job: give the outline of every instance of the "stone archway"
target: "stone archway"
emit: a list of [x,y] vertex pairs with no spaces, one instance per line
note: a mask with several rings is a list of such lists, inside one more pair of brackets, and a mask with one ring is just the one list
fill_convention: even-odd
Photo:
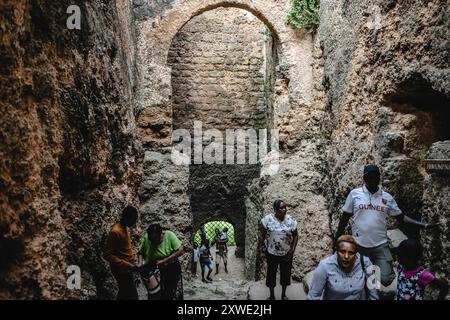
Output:
[[[167,58],[170,46],[175,35],[193,18],[205,12],[222,7],[232,7],[242,9],[250,12],[263,22],[270,30],[279,44],[279,58],[280,72],[279,85],[283,87],[284,94],[289,96],[278,97],[280,101],[308,105],[312,103],[313,70],[311,62],[313,47],[313,36],[303,31],[294,30],[286,25],[285,18],[290,6],[281,6],[275,1],[253,0],[197,0],[186,2],[175,0],[164,6],[152,5],[147,3],[136,9],[144,12],[136,23],[137,35],[137,64],[144,67],[138,69],[136,109],[138,113],[138,124],[143,144],[147,149],[156,150],[169,146],[172,126],[171,109],[171,97],[172,93],[171,78],[171,70],[167,63]],[[284,110],[290,107],[283,105]]]
[[[310,135],[302,135],[301,131],[318,132],[318,126],[308,127],[311,122],[316,124],[316,116],[322,112],[322,103],[315,100],[314,91],[314,79],[320,77],[320,72],[315,74],[318,62],[313,53],[320,50],[312,35],[303,30],[296,30],[286,25],[285,20],[290,8],[288,2],[283,7],[278,1],[256,0],[197,0],[189,1],[173,0],[161,4],[144,1],[143,7],[135,8],[136,24],[136,59],[138,67],[135,107],[137,118],[137,125],[145,152],[143,182],[140,193],[141,209],[144,224],[148,221],[160,221],[164,226],[178,231],[188,250],[193,230],[193,215],[189,193],[190,176],[189,168],[174,165],[170,158],[171,136],[173,130],[172,71],[167,59],[169,50],[175,35],[193,18],[204,13],[221,7],[242,9],[251,13],[267,25],[278,41],[278,65],[274,79],[273,116],[270,120],[269,128],[280,129],[280,142],[283,160],[281,169],[282,173],[265,181],[260,191],[252,195],[241,204],[247,218],[250,205],[252,218],[245,220],[257,224],[261,212],[269,210],[274,199],[286,197],[284,189],[279,186],[290,185],[289,193],[297,192],[294,186],[302,185],[301,193],[293,195],[291,203],[293,215],[306,222],[302,227],[306,230],[312,223],[305,214],[305,200],[320,220],[318,233],[329,234],[327,211],[322,196],[317,191],[317,181],[321,176],[314,167],[306,166],[303,174],[294,177],[291,173],[299,163],[319,163],[319,157],[314,151],[306,149],[294,155],[295,150],[303,138],[309,139]],[[308,244],[308,248],[298,254],[299,259],[296,263],[296,274],[300,275],[310,270],[324,250],[323,236],[318,236],[319,243]],[[256,244],[256,227],[249,231],[245,226],[246,243]],[[313,247],[318,256],[312,261],[304,262],[301,256],[308,255],[309,246]],[[249,260],[256,260],[254,248],[248,254]],[[314,106],[315,112],[310,112]]]
[[[243,129],[270,129],[272,116],[272,105],[274,80],[277,58],[277,41],[264,23],[248,11],[236,8],[219,7],[196,16],[183,26],[174,38],[168,54],[168,64],[172,71],[172,127],[174,131],[185,130],[190,132],[192,138],[195,125],[200,123],[205,135],[208,129],[221,133],[224,139],[221,145],[223,156],[217,163],[190,163],[189,168],[189,184],[188,189],[193,226],[199,221],[221,217],[233,221],[236,226],[237,256],[244,257],[246,216],[245,199],[247,192],[246,187],[256,178],[260,176],[259,164],[237,164],[235,158],[230,164],[225,154],[225,144],[228,150],[228,130]],[[206,135],[203,139],[203,146],[209,145]],[[196,149],[195,142],[191,141],[191,149]]]

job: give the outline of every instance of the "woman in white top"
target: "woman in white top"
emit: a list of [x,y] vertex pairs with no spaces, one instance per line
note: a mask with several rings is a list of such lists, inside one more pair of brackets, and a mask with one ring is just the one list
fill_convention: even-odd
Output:
[[282,287],[282,299],[287,301],[286,290],[287,286],[290,285],[291,280],[292,260],[294,251],[298,242],[297,221],[287,213],[287,209],[285,203],[281,200],[276,200],[273,205],[274,209],[274,213],[268,214],[261,220],[259,246],[261,258],[266,258],[267,264],[267,269],[266,284],[270,291],[270,300],[275,300],[274,289],[276,285],[276,277],[278,266],[280,264],[280,283]]

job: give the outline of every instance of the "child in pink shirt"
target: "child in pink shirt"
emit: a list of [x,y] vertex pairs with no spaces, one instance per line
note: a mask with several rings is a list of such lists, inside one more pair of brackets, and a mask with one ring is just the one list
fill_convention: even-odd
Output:
[[448,292],[449,287],[447,281],[438,279],[423,267],[419,262],[422,257],[423,248],[417,239],[407,239],[402,242],[399,247],[398,260],[399,260],[398,271],[398,279],[396,300],[423,300],[424,292],[425,287],[429,284],[434,285],[440,289],[438,300],[443,300]]

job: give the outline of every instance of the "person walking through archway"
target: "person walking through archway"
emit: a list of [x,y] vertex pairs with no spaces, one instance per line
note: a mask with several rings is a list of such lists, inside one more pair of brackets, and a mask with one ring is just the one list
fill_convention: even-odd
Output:
[[281,200],[276,200],[273,205],[274,213],[268,214],[261,220],[260,227],[259,249],[261,258],[266,258],[267,264],[267,269],[266,284],[270,291],[270,300],[275,300],[274,289],[276,285],[276,277],[278,266],[280,266],[280,283],[282,287],[282,294],[281,299],[288,300],[286,293],[287,286],[291,284],[291,276],[293,255],[298,241],[297,221],[287,213],[287,208],[285,203]]
[[[212,257],[210,251],[210,244],[208,239],[207,238],[201,246],[200,245],[199,253],[199,257],[201,269],[202,281],[206,283],[211,282],[213,281],[211,277],[210,276],[212,272]],[[205,279],[205,267],[209,268],[208,269],[208,273]]]
[[224,264],[224,268],[226,273],[228,273],[227,264],[228,252],[228,248],[227,244],[228,240],[228,228],[225,227],[221,232],[218,228],[216,231],[216,235],[214,240],[211,246],[215,244],[216,248],[216,276],[219,272],[219,268],[220,260],[222,260]]

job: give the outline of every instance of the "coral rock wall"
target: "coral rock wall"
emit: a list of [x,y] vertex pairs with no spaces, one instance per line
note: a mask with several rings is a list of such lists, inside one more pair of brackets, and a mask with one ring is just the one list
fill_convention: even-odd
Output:
[[[139,182],[140,143],[135,130],[132,92],[134,68],[131,7],[129,1],[3,1],[0,7],[1,44],[0,95],[2,113],[0,123],[0,248],[3,253],[0,265],[0,298],[63,298],[114,297],[114,286],[109,268],[100,256],[104,237],[126,204],[137,204],[137,189]],[[68,265],[79,265],[82,276],[82,290],[69,291],[66,287],[66,270]],[[81,30],[69,30],[66,26],[67,6],[77,4],[81,10]]]

